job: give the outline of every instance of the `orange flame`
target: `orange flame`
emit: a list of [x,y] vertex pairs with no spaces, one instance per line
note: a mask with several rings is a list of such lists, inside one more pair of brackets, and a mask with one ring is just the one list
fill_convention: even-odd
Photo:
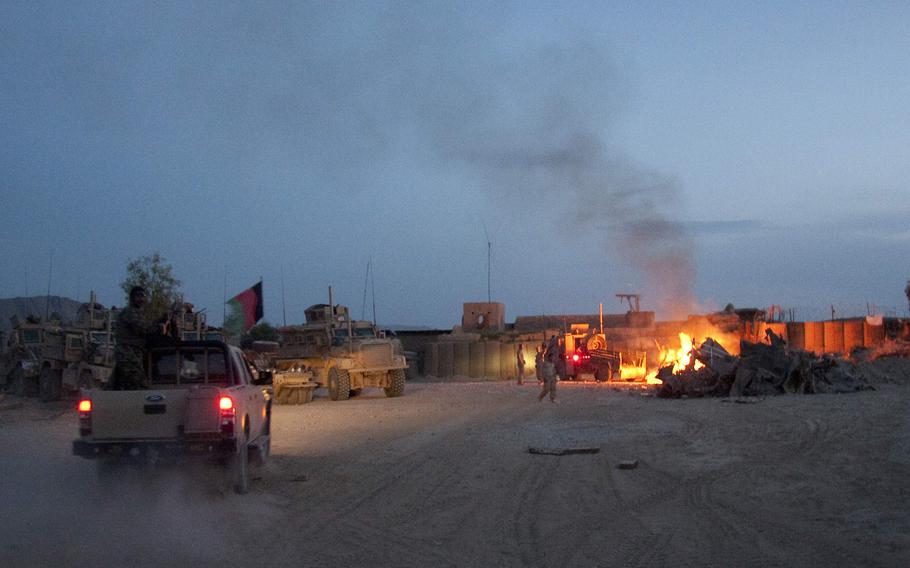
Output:
[[[673,373],[677,374],[688,368],[692,362],[693,338],[685,333],[681,331],[678,335],[680,343],[680,349],[675,349],[669,348],[661,351],[658,368],[663,367],[673,364]],[[662,381],[656,377],[658,369],[655,369],[645,377],[648,384],[662,384]],[[701,362],[696,360],[692,366],[693,369],[697,370],[705,366]]]

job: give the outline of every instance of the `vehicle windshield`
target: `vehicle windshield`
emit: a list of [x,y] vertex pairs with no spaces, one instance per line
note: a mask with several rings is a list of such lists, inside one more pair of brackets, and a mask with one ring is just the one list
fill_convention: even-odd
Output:
[[27,344],[36,343],[40,343],[40,331],[35,329],[30,329],[28,330],[23,330],[21,331],[23,343]]
[[181,385],[204,384],[225,386],[229,385],[229,378],[227,373],[224,353],[221,349],[187,348],[176,350],[171,349],[152,351],[151,356],[151,370],[150,377],[152,385]]
[[104,332],[91,332],[91,341],[93,344],[106,345],[111,343],[111,334]]

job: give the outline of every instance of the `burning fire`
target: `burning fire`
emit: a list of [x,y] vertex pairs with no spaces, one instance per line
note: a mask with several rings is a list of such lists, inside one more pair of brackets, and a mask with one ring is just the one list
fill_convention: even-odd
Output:
[[[692,357],[693,341],[692,337],[685,333],[679,332],[680,349],[675,349],[669,348],[662,351],[660,357],[659,368],[673,364],[673,374],[679,373],[688,368],[693,362]],[[662,384],[661,380],[656,378],[658,370],[656,369],[647,375],[646,380],[648,384]],[[695,360],[692,368],[698,370],[704,366],[700,361]]]

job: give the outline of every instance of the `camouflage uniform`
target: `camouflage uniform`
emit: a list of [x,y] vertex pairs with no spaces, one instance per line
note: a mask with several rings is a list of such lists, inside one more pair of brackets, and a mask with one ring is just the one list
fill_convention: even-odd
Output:
[[146,352],[146,344],[148,337],[156,332],[158,326],[148,324],[138,307],[128,306],[121,310],[117,317],[115,357],[115,367],[112,379],[114,389],[121,390],[132,390],[148,388],[147,377],[144,368],[144,363]]
[[551,360],[547,359],[542,363],[543,388],[538,398],[540,402],[548,393],[551,402],[555,402],[556,396],[556,384],[557,382],[555,366]]
[[525,361],[523,347],[520,343],[516,351],[518,374],[518,384],[521,385],[523,384],[524,371],[525,367]]

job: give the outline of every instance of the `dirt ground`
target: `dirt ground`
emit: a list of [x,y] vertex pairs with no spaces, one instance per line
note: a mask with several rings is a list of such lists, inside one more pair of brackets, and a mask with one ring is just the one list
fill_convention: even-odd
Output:
[[[712,399],[664,400],[600,386],[560,385],[559,404],[537,403],[537,384],[411,382],[402,398],[388,399],[377,389],[345,402],[330,402],[323,395],[307,405],[275,407],[271,463],[256,473],[251,492],[245,497],[219,491],[216,469],[167,465],[127,471],[116,481],[100,483],[92,462],[69,455],[77,421],[69,403],[44,405],[28,399],[22,407],[0,411],[0,566],[227,566],[243,564],[278,566],[719,566],[910,566],[910,385],[888,385],[857,394],[768,397],[750,405]],[[598,454],[554,456],[529,454],[528,447],[599,447]],[[639,460],[635,470],[617,469],[622,460]]]

